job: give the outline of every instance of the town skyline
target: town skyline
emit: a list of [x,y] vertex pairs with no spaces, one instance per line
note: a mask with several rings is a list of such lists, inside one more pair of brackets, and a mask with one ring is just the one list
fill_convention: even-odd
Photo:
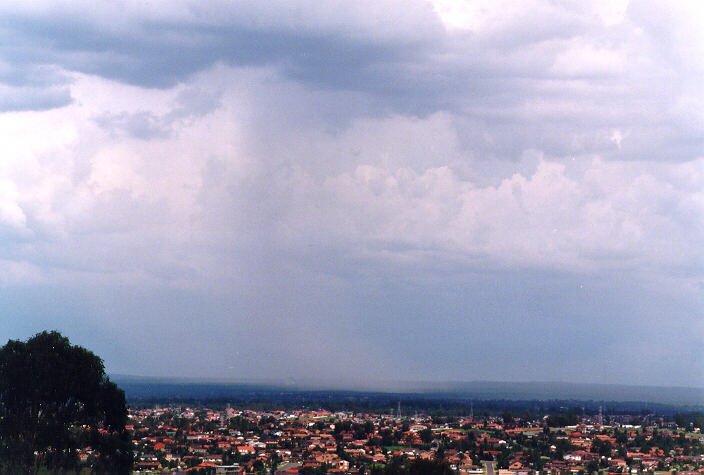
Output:
[[[218,470],[222,473],[260,473],[268,470],[280,474],[317,473],[395,473],[454,473],[465,475],[524,475],[540,472],[558,474],[569,471],[621,473],[667,471],[699,473],[704,457],[702,453],[701,417],[665,416],[656,413],[634,414],[626,412],[604,414],[603,410],[580,415],[572,410],[524,412],[519,416],[506,409],[499,414],[474,415],[465,411],[415,411],[410,414],[364,410],[332,410],[321,408],[284,409],[275,407],[258,410],[208,405],[192,407],[180,404],[164,406],[134,408],[130,411],[128,429],[135,438],[135,469],[166,472],[190,468]],[[89,449],[82,452],[83,460],[89,461],[93,452]]]

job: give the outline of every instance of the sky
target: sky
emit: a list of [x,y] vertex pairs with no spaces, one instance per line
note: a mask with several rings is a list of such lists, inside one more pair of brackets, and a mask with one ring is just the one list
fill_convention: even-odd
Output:
[[55,329],[102,357],[109,373],[172,377],[201,377],[234,380],[319,381],[356,388],[382,381],[553,381],[704,386],[704,58],[704,7],[699,1],[397,0],[267,0],[61,2],[3,2],[0,17],[0,340],[25,339],[44,329]]

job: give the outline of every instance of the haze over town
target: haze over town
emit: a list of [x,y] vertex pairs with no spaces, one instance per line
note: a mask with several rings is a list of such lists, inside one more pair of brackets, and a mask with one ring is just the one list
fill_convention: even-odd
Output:
[[327,381],[351,386],[372,381],[563,381],[702,387],[704,350],[704,170],[703,7],[700,2],[596,1],[589,2],[408,0],[344,1],[122,1],[97,4],[85,1],[16,3],[0,5],[0,131],[4,148],[0,164],[0,338],[24,339],[44,329],[55,329],[104,358],[109,373],[236,380]]

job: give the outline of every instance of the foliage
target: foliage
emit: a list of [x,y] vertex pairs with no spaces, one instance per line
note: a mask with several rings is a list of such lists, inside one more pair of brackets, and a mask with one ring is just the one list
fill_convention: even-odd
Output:
[[598,454],[600,456],[604,457],[608,457],[611,455],[612,447],[610,441],[606,440],[595,439],[592,443],[591,451]]
[[4,472],[28,471],[42,467],[55,471],[77,468],[80,443],[89,445],[99,454],[95,458],[95,470],[127,473],[132,465],[131,442],[125,430],[127,415],[124,393],[105,374],[103,362],[99,357],[84,348],[71,345],[68,339],[56,332],[42,332],[24,342],[11,340],[0,349],[0,469]]
[[433,434],[431,429],[429,428],[425,428],[419,432],[419,437],[420,435],[421,440],[424,444],[428,444],[432,442],[433,438]]
[[549,427],[563,427],[578,424],[579,418],[575,412],[571,411],[570,412],[561,414],[550,414],[547,420]]
[[239,431],[243,433],[256,430],[258,427],[257,421],[252,421],[244,417],[240,416],[236,416],[228,421],[228,428]]
[[704,414],[700,413],[692,413],[688,414],[677,414],[674,416],[674,420],[678,427],[681,427],[687,429],[691,429],[695,428],[704,429]]
[[599,464],[596,460],[592,460],[587,463],[586,468],[587,473],[591,473],[590,474],[598,472],[599,468]]
[[327,465],[322,465],[318,467],[306,466],[299,468],[298,473],[305,475],[322,475],[327,474]]
[[419,475],[423,474],[436,475],[448,475],[453,473],[452,469],[446,461],[434,459],[416,459],[410,462],[406,462],[402,457],[394,457],[387,465],[382,467],[376,466],[372,466],[370,472],[373,475],[392,475],[399,474]]

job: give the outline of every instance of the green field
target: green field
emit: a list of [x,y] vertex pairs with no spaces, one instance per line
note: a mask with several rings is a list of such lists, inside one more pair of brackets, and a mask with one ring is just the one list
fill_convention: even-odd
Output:
[[391,452],[407,450],[411,449],[411,447],[403,446],[385,446],[384,449]]

